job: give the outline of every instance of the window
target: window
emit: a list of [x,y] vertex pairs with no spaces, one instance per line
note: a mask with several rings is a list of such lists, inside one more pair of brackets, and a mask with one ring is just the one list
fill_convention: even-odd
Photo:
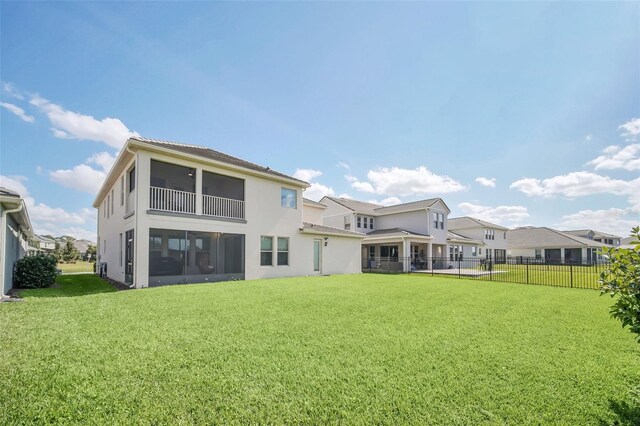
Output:
[[361,222],[361,216],[357,216],[357,228],[361,228],[362,227]]
[[297,209],[297,191],[292,189],[284,188],[284,186],[281,190],[281,206],[285,208]]
[[261,266],[273,266],[273,237],[263,236],[261,238]]
[[106,254],[107,244],[106,238],[104,241],[103,239],[103,253]]
[[114,193],[114,189],[112,189],[111,192],[111,215],[115,214],[114,213],[114,206],[115,200]]
[[363,228],[366,229],[367,229],[367,219],[365,216],[363,219]]
[[463,246],[459,245],[451,245],[453,246],[449,246],[450,252],[450,261],[461,261],[463,258]]
[[369,246],[369,258],[371,259],[375,258],[375,246]]
[[503,239],[506,239],[507,237],[507,233],[505,232],[503,232]]
[[109,218],[110,216],[109,211],[109,207],[111,203],[111,197],[109,194],[107,198],[106,209],[106,217]]
[[434,229],[438,229],[438,213],[433,213],[434,227]]
[[135,188],[135,167],[134,167],[129,171],[128,176],[129,174],[129,192],[132,192]]
[[124,176],[122,176],[120,180],[120,198],[121,206],[124,206]]
[[439,212],[439,217],[440,229],[444,229],[444,214],[440,213]]
[[495,240],[495,232],[496,231],[492,230],[485,229],[485,239],[488,240]]
[[542,259],[542,250],[540,249],[535,249],[535,258],[538,259]]
[[434,228],[437,229],[444,229],[444,214],[440,213],[433,213],[434,223]]
[[280,266],[284,266],[289,265],[289,238],[278,237],[277,242],[278,243],[277,250],[277,264]]
[[477,248],[476,246],[472,246],[471,249],[473,258],[474,257],[478,256],[477,255]]
[[374,228],[373,222],[374,224],[374,220],[373,218],[369,218],[369,228],[372,229]]
[[120,266],[122,266],[123,262],[123,235],[121,232],[119,235],[119,242],[120,240],[119,249],[120,247],[119,260]]
[[398,259],[398,246],[396,245],[394,246],[380,246],[380,254],[381,258],[389,258],[389,260],[392,260],[397,261]]

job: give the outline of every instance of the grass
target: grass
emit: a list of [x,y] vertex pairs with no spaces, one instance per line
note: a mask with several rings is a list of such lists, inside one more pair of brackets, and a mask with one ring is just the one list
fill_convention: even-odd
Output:
[[70,297],[113,292],[117,291],[115,288],[99,277],[93,274],[81,274],[79,275],[59,275],[56,279],[56,285],[50,288],[25,290],[20,291],[20,296],[26,298]]
[[[494,273],[491,278],[495,281],[536,284],[591,289],[599,289],[600,285],[598,281],[600,278],[600,273],[605,269],[604,265],[590,266],[544,265],[496,264],[493,269]],[[489,279],[486,275],[481,279]]]
[[84,261],[76,261],[76,263],[58,263],[58,269],[62,269],[62,273],[77,273],[82,272],[93,273],[93,263]]
[[4,334],[0,342],[0,423],[95,423],[104,424],[242,423],[545,424],[639,424],[640,406],[632,393],[640,384],[640,345],[607,314],[611,300],[591,291],[417,276],[365,275],[265,280],[167,287],[72,297],[37,297],[25,291],[26,302],[0,305],[0,319]]

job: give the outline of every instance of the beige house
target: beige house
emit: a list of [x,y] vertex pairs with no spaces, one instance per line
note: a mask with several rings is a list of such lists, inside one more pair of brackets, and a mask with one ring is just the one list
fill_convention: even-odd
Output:
[[362,241],[362,256],[364,269],[376,268],[407,271],[413,268],[424,269],[447,268],[449,260],[449,244],[447,228],[449,209],[442,199],[436,198],[388,206],[384,206],[350,199],[326,196],[319,202],[326,207],[324,214],[324,225],[365,233],[365,237]]
[[25,203],[19,194],[4,187],[0,187],[0,285],[2,285],[2,289],[0,297],[4,298],[12,287],[13,281],[13,268],[16,261],[27,255],[29,238],[33,238],[33,232],[32,227]]
[[548,263],[558,263],[587,264],[598,261],[600,257],[599,253],[606,245],[600,242],[577,236],[545,227],[521,227],[508,231],[507,235],[508,255],[512,257],[519,257],[539,260]]
[[307,183],[265,167],[251,163],[205,147],[138,137],[127,140],[92,205],[98,210],[97,256],[102,271],[109,278],[137,288],[167,284],[360,272],[361,257],[360,246],[363,235],[340,227],[336,228],[317,223],[324,206],[304,199],[302,195]]
[[471,217],[462,217],[458,218],[453,218],[449,219],[449,230],[454,231],[458,234],[474,240],[482,242],[478,247],[478,256],[487,259],[492,259],[497,263],[505,263],[507,254],[507,236],[508,228],[482,220]]

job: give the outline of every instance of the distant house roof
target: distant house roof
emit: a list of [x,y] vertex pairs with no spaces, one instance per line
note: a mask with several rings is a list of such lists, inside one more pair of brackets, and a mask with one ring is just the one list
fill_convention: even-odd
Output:
[[447,241],[461,243],[463,243],[481,245],[485,245],[483,242],[473,239],[451,231],[447,231]]
[[583,236],[587,235],[591,233],[594,238],[602,238],[617,239],[621,239],[621,237],[616,235],[606,233],[594,230],[588,229],[583,230],[574,230],[562,231],[562,232],[573,235],[578,236]]
[[511,230],[507,232],[507,240],[508,248],[573,248],[584,247],[599,248],[606,247],[606,245],[598,242],[566,233],[545,227],[524,227]]
[[309,233],[321,235],[330,235],[347,237],[360,238],[364,238],[366,235],[358,232],[351,231],[329,226],[303,222],[303,226],[299,230],[304,233]]
[[328,207],[318,202],[303,197],[303,204],[304,204],[315,207],[320,208],[326,209]]
[[471,217],[465,216],[466,217],[452,218],[448,218],[448,229],[465,229],[476,228],[480,227],[485,228],[499,229],[500,230],[507,231],[510,229],[505,227],[489,222]]
[[340,198],[327,196],[325,197],[357,213],[372,216],[377,216],[410,211],[421,210],[431,207],[439,201],[449,210],[443,200],[439,198],[428,199],[405,203],[398,204],[390,206],[386,206],[345,198]]
[[0,187],[0,195],[4,196],[15,197],[20,198],[20,195],[16,192],[7,188],[3,187]]

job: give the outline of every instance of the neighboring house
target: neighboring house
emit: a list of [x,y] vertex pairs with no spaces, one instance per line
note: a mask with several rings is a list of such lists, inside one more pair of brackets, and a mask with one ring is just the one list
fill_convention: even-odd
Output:
[[606,245],[602,243],[545,227],[520,227],[507,232],[508,255],[514,257],[532,258],[549,263],[591,263],[600,259],[600,252]]
[[136,137],[127,140],[92,205],[98,209],[98,234],[97,249],[98,263],[109,278],[137,288],[166,284],[360,272],[360,242],[363,235],[306,221],[304,212],[309,211],[310,220],[315,221],[318,215],[312,212],[321,208],[303,200],[302,193],[309,185],[305,182],[264,167],[200,146]]
[[[507,250],[507,234],[509,228],[471,217],[462,217],[458,218],[451,218],[448,222],[449,230],[468,238],[479,241],[483,244],[478,249],[478,256],[488,259],[492,259],[497,263],[502,263],[506,262]],[[466,252],[465,257],[470,256]],[[476,256],[472,252],[471,256]]]
[[4,297],[12,287],[13,279],[13,269],[15,262],[27,254],[29,239],[33,237],[33,232],[25,203],[18,193],[14,192],[3,187],[0,187],[0,215],[1,219],[0,226],[0,283],[2,286],[2,292],[1,296]]
[[459,233],[449,230],[448,233],[447,239],[449,246],[449,264],[456,266],[454,267],[473,268],[483,263],[477,260],[481,258],[483,249],[485,245],[482,241],[473,239]]
[[621,245],[622,237],[598,231],[588,229],[586,230],[576,230],[562,231],[564,233],[595,241],[612,247],[616,247]]
[[49,254],[53,252],[55,248],[56,240],[48,236],[34,235],[32,241],[37,242],[37,246],[33,247],[34,254],[39,253],[45,254]]
[[[385,206],[344,198],[326,196],[319,202],[326,207],[324,214],[324,225],[365,233],[366,237],[362,241],[362,250],[363,268],[381,268],[393,270],[408,270],[412,268],[427,269],[448,267],[449,243],[447,229],[447,216],[451,212],[442,199],[437,198],[389,206]],[[411,259],[410,263],[404,259]]]

